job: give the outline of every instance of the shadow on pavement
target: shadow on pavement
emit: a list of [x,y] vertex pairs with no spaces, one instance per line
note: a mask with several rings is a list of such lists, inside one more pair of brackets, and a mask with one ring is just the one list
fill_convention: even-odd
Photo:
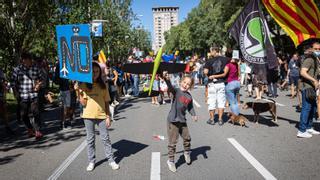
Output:
[[13,161],[18,157],[22,155],[23,154],[15,154],[17,155],[13,155],[2,157],[0,159],[0,165],[3,165],[9,163]]
[[[270,127],[278,127],[279,125],[274,122],[273,121],[271,116],[261,115],[260,114],[258,123],[261,125],[266,125]],[[257,123],[254,120],[254,116],[256,115],[249,115],[241,114],[244,116],[251,122],[253,123]],[[278,120],[280,119],[278,116]]]
[[[114,154],[115,160],[118,164],[123,158],[133,155],[146,148],[148,145],[132,141],[126,140],[121,140],[113,144],[112,145],[113,149],[117,149],[116,153],[115,151]],[[102,161],[97,162],[96,166],[98,166],[107,161],[107,159],[100,160]]]
[[[60,110],[59,108],[46,112],[41,115],[42,122],[42,126],[41,130],[44,135],[44,137],[36,141],[34,137],[28,137],[26,130],[24,125],[15,124],[15,130],[16,136],[9,136],[3,133],[0,133],[0,140],[1,142],[0,151],[4,151],[4,152],[19,148],[28,149],[37,148],[35,149],[45,148],[49,148],[58,145],[62,143],[76,140],[81,138],[86,135],[85,131],[81,130],[84,126],[82,119],[80,118],[73,120],[73,124],[72,128],[68,129],[60,130],[60,124],[59,115]],[[79,116],[79,112],[77,112],[77,117]]]
[[[201,155],[202,155],[204,159],[208,159],[207,152],[207,151],[211,150],[211,147],[209,146],[203,146],[199,147],[191,149],[190,158],[191,156],[191,164],[194,161],[198,160],[198,156]],[[183,164],[185,163],[184,155],[184,151],[180,151],[176,152],[176,154],[180,154],[181,152],[182,156],[181,154],[177,162],[176,163],[176,168],[177,168]],[[161,156],[168,156],[168,154],[164,154]]]

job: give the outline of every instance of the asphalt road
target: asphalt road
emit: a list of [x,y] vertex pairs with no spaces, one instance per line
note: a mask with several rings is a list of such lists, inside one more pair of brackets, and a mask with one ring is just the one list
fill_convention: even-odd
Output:
[[[183,157],[183,146],[180,138],[177,148],[176,162],[177,172],[173,173],[169,171],[166,164],[167,156],[167,140],[157,140],[152,137],[156,135],[162,135],[166,137],[166,117],[170,108],[170,103],[159,106],[151,105],[151,99],[141,99],[127,98],[119,106],[115,120],[110,130],[110,134],[116,160],[120,165],[120,170],[112,171],[105,159],[99,136],[96,137],[96,149],[97,165],[93,172],[86,172],[87,158],[85,143],[85,132],[82,120],[78,119],[73,129],[66,129],[61,132],[58,128],[58,109],[52,110],[43,115],[45,137],[40,141],[36,141],[32,138],[27,138],[23,127],[15,129],[18,133],[12,137],[7,137],[2,129],[0,133],[1,144],[0,149],[0,179],[51,179],[117,179],[122,180],[161,179],[165,180],[178,179],[259,179],[320,179],[320,165],[319,161],[320,147],[319,135],[308,139],[300,139],[296,137],[299,113],[295,111],[296,100],[292,100],[287,96],[288,92],[279,92],[280,96],[276,98],[278,111],[278,124],[271,123],[271,115],[267,113],[262,114],[260,124],[249,122],[247,128],[226,123],[222,126],[216,125],[212,126],[205,124],[209,117],[204,99],[204,87],[199,87],[191,91],[196,102],[196,112],[199,117],[199,121],[194,123],[188,115],[188,124],[192,140],[191,166],[186,164]],[[247,116],[249,120],[253,119],[252,109],[240,111]],[[243,95],[241,101],[252,101]],[[320,126],[315,123],[315,129],[320,130]],[[155,152],[160,152],[159,158]]]

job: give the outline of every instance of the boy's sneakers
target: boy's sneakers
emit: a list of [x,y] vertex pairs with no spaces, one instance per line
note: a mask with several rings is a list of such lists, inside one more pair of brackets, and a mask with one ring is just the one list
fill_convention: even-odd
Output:
[[95,163],[91,162],[90,162],[86,169],[88,172],[92,171],[94,169],[95,165]]
[[110,162],[109,165],[112,169],[113,170],[117,170],[121,167],[114,161],[112,162]]
[[319,135],[320,133],[320,132],[315,130],[312,128],[308,129],[305,131],[312,135]]
[[190,153],[188,152],[184,152],[184,157],[187,164],[190,165],[191,163]]
[[308,131],[304,132],[298,131],[297,136],[297,137],[302,138],[311,138],[312,136],[313,135],[307,132]]
[[176,168],[175,163],[169,160],[167,162],[169,170],[173,172],[176,172]]

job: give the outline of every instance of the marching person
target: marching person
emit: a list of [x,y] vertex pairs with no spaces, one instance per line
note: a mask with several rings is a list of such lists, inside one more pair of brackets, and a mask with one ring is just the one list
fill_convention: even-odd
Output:
[[225,87],[225,77],[214,78],[214,76],[212,75],[221,74],[224,72],[224,68],[228,63],[229,59],[226,57],[222,57],[220,54],[221,51],[219,47],[211,47],[210,50],[211,56],[214,58],[209,59],[206,63],[204,67],[204,72],[207,77],[208,75],[208,102],[207,100],[210,119],[206,122],[211,125],[212,125],[216,124],[215,123],[214,119],[215,111],[218,110],[218,121],[220,126],[223,125],[223,119],[222,119],[226,102]]
[[5,126],[6,132],[6,133],[11,135],[15,134],[14,131],[12,131],[9,125],[9,121],[7,107],[6,98],[7,88],[6,79],[4,74],[0,68],[0,115],[2,119]]
[[92,171],[95,167],[95,125],[98,125],[99,129],[100,137],[105,151],[106,159],[108,160],[109,164],[113,170],[117,170],[121,167],[115,162],[112,150],[112,146],[110,140],[108,128],[111,126],[111,122],[109,108],[109,103],[110,99],[109,92],[102,78],[102,70],[100,66],[97,62],[93,62],[93,84],[83,83],[78,87],[78,85],[75,85],[75,89],[77,90],[79,96],[79,100],[83,108],[83,112],[82,116],[86,129],[87,136],[88,154],[89,165],[87,167],[86,171]]
[[239,54],[234,54],[230,62],[226,65],[222,74],[212,75],[208,78],[215,79],[227,77],[227,84],[225,88],[226,94],[227,99],[230,105],[231,112],[236,115],[239,115],[240,113],[238,102],[237,98],[240,90],[239,71],[239,67],[238,63],[239,59]]
[[[309,138],[313,136],[311,135],[319,135],[320,133],[312,128],[313,120],[315,112],[317,107],[316,100],[316,95],[315,91],[319,88],[319,84],[317,78],[318,73],[319,75],[320,50],[320,44],[319,42],[315,42],[313,43],[312,44],[312,50],[311,48],[312,53],[310,56],[306,56],[306,58],[303,62],[301,68],[300,73],[302,77],[302,88],[301,92],[302,96],[302,109],[300,115],[299,129],[297,135],[297,137],[304,138]],[[314,98],[312,97],[308,97],[307,94],[313,95],[312,94],[307,92],[312,92],[313,89],[314,91]]]
[[44,135],[40,131],[40,116],[38,102],[38,92],[42,83],[41,74],[40,70],[35,66],[33,64],[31,55],[27,53],[23,53],[21,56],[21,64],[16,67],[13,72],[12,77],[12,85],[14,93],[20,104],[20,117],[26,126],[28,131],[28,136],[34,136],[38,140]]

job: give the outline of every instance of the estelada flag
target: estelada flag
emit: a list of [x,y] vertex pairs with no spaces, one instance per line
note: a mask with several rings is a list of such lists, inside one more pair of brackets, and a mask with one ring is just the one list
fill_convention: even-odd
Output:
[[311,38],[320,38],[320,15],[319,10],[313,0],[262,0],[264,5],[270,14],[273,18],[290,37],[293,41],[296,47],[304,41]]
[[106,63],[107,60],[103,51],[102,49],[99,54],[98,61],[100,63]]
[[251,0],[244,8],[229,30],[229,32],[239,45],[241,53],[244,59],[250,63],[254,65],[254,70],[257,75],[257,71],[264,71],[260,73],[266,75],[266,64],[269,69],[275,69],[278,65],[276,54],[270,36],[270,32],[265,19],[263,15],[259,9],[259,0]]

